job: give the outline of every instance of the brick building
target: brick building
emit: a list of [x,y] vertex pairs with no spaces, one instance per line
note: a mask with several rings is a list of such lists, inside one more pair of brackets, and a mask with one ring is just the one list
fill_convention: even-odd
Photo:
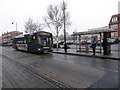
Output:
[[116,30],[118,31],[113,33],[112,32],[111,37],[116,38],[120,38],[120,14],[115,14],[117,15],[112,15],[112,16],[109,23],[109,28],[111,28],[115,30]]
[[16,31],[13,31],[9,32],[2,34],[2,43],[9,43],[12,38],[19,35],[23,34],[23,32]]

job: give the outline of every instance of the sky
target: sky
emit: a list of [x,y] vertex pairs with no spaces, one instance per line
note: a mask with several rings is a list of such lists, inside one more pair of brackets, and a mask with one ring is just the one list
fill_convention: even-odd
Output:
[[[101,27],[106,26],[108,25],[110,20],[111,16],[117,14],[118,12],[118,1],[120,1],[120,0],[64,0],[68,4],[68,8],[67,10],[70,14],[70,20],[72,24],[71,25],[67,30],[66,28],[66,32],[69,32],[69,34],[73,34],[71,33],[78,31],[76,32],[85,31],[89,29]],[[63,0],[0,0],[0,35],[5,32],[14,31],[16,30],[16,22],[17,24],[18,31],[20,31],[24,32],[25,28],[24,27],[25,22],[29,19],[27,18],[31,17],[34,21],[38,21],[42,23],[44,22],[42,18],[46,16],[47,9],[50,4],[54,4],[52,5],[58,4],[63,1]],[[52,32],[48,29],[46,31]],[[62,33],[63,29],[62,31],[61,29],[61,35]],[[14,23],[13,25],[12,22],[14,22]]]

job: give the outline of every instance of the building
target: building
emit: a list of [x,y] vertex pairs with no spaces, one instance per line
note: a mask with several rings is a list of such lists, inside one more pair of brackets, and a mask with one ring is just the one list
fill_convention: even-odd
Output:
[[23,32],[15,31],[10,31],[12,32],[7,32],[3,34],[2,35],[2,43],[9,43],[11,39],[15,37],[16,36],[23,34]]
[[117,15],[112,15],[112,16],[109,23],[109,28],[111,28],[117,31],[117,32],[112,33],[111,36],[113,38],[120,38],[120,14],[115,14]]

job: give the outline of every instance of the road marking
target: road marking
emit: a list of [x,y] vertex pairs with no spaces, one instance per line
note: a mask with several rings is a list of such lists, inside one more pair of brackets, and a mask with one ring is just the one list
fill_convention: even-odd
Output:
[[[47,75],[39,72],[39,74],[43,75],[44,77],[53,81],[55,82],[53,83],[55,83],[61,87],[62,87],[66,88],[66,85],[63,83],[50,77]],[[67,87],[68,88],[72,88],[71,87],[67,85]],[[73,90],[74,90],[74,89],[73,88]]]
[[107,71],[117,72],[118,74],[118,71],[116,70],[112,70],[106,69],[102,67],[99,69]]

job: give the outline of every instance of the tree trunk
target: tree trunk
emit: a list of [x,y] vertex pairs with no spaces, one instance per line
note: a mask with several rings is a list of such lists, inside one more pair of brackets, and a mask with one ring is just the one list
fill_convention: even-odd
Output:
[[57,50],[58,52],[58,47],[59,49],[58,44],[58,36],[56,37],[57,39]]
[[57,35],[56,34],[57,42],[57,52],[59,47],[58,44],[58,39],[59,39],[58,35],[59,31],[58,33],[58,27],[56,27],[56,31]]

